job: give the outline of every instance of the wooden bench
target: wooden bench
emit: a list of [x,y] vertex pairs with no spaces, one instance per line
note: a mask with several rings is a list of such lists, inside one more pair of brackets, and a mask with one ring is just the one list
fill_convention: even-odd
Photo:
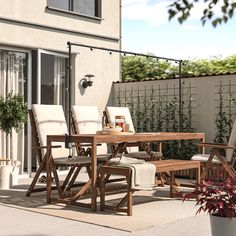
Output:
[[[132,194],[136,191],[131,188],[131,169],[127,167],[112,166],[102,166],[100,169],[100,175],[101,179],[100,186],[100,210],[102,211],[106,210],[111,210],[121,212],[126,212],[128,216],[132,216]],[[180,189],[178,187],[175,183],[174,178],[174,172],[179,170],[194,169],[196,170],[196,183],[199,184],[200,182],[200,161],[180,160],[158,160],[154,161],[149,161],[156,166],[156,173],[163,173],[167,172],[170,173],[169,179],[170,191],[170,197],[174,197],[174,193],[180,193]],[[105,190],[106,186],[105,186],[109,178],[112,174],[125,176],[127,181],[126,194],[124,198],[115,206],[107,205],[105,203],[105,196],[106,192]]]

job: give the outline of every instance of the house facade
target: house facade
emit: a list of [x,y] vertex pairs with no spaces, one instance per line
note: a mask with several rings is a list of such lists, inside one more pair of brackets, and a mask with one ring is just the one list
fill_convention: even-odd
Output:
[[[30,109],[31,104],[62,104],[66,110],[67,98],[66,93],[68,73],[67,67],[68,63],[68,52],[67,41],[99,47],[103,47],[115,49],[120,49],[121,28],[120,23],[121,19],[120,14],[120,0],[29,0],[20,1],[16,0],[0,1],[0,96],[5,96],[8,92],[12,91],[23,95]],[[110,94],[112,83],[120,80],[120,55],[98,50],[92,48],[76,47],[72,47],[72,64],[73,104],[80,105],[96,105],[102,111],[106,105],[110,103]],[[14,148],[13,153],[14,159],[21,161],[20,174],[29,173],[35,164],[34,158],[32,157],[30,124],[27,124],[23,130],[18,134],[14,134],[13,144]],[[7,147],[10,143],[2,132],[0,132],[0,157],[7,157]],[[93,83],[91,87],[83,88],[82,83],[85,79],[87,75],[93,75],[92,79]]]

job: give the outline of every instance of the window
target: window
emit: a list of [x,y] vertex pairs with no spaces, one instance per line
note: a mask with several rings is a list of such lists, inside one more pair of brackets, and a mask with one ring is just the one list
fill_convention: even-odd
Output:
[[41,53],[41,104],[58,104],[63,105],[64,108],[66,104],[65,97],[65,83],[66,69],[67,59],[62,57],[57,56],[43,53]]
[[97,17],[101,17],[101,0],[48,0],[48,6],[50,7],[57,8],[62,10],[69,11],[84,15]]

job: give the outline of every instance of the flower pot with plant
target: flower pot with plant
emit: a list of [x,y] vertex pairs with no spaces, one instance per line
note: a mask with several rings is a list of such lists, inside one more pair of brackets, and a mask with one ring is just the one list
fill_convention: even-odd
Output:
[[[210,215],[210,220],[211,226],[212,236],[236,236],[236,179],[228,178],[223,181],[209,180],[204,181],[199,185],[198,185],[193,194],[199,194],[200,197],[196,204],[200,206],[196,213],[204,212],[208,212]],[[187,198],[190,196],[186,196]]]
[[[13,153],[12,134],[13,128],[17,133],[23,128],[23,124],[27,121],[27,105],[24,101],[24,98],[20,95],[9,92],[5,98],[1,96],[0,99],[0,128],[6,135],[6,140],[8,140],[8,135],[10,138],[10,151],[8,142],[6,142],[6,157],[1,159],[3,160],[0,164],[0,188],[8,188],[11,184],[11,182],[17,182],[14,180],[10,182],[10,177],[12,180],[12,174],[19,164],[19,162],[15,159],[17,158],[13,158]],[[10,159],[10,162],[7,162],[7,165],[3,165],[5,159],[6,160]],[[16,176],[15,180],[18,177]]]

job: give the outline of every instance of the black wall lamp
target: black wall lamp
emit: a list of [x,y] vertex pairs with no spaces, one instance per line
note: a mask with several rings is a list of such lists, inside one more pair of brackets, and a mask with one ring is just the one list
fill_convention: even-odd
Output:
[[86,87],[92,86],[93,82],[91,79],[96,76],[92,75],[94,74],[87,74],[83,77],[85,77],[82,81],[82,87],[84,88],[88,88]]

